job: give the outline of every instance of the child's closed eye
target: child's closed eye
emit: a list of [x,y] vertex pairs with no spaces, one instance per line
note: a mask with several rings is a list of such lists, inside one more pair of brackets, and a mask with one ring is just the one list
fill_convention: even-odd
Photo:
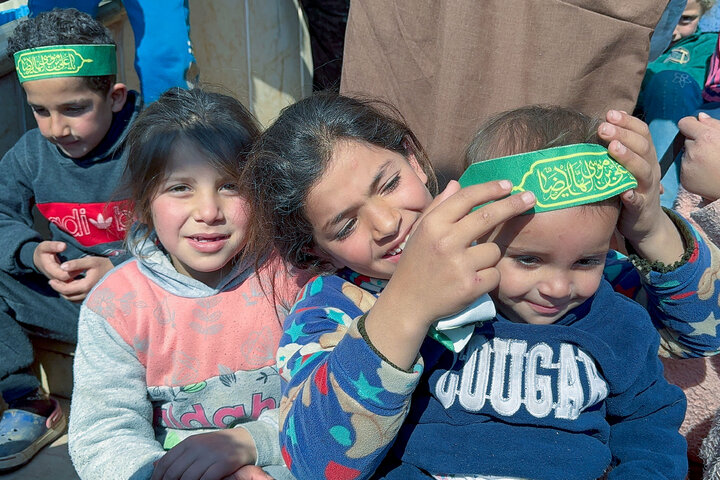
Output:
[[396,174],[391,180],[386,183],[382,190],[383,193],[390,193],[396,189],[399,185],[401,179],[399,174]]
[[44,117],[49,115],[49,112],[44,108],[39,106],[33,105],[30,106],[34,114],[40,116]]
[[63,112],[66,116],[71,116],[69,117],[81,115],[86,112],[88,107],[83,105],[75,105],[73,106],[69,106],[64,109]]
[[348,237],[352,233],[357,222],[357,218],[352,218],[346,222],[343,226],[335,235],[335,239],[341,241]]

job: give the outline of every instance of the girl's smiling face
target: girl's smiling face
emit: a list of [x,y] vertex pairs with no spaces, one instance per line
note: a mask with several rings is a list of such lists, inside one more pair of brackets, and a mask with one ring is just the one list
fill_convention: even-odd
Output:
[[335,146],[333,155],[322,178],[309,192],[306,204],[306,215],[313,227],[313,235],[315,242],[313,253],[329,261],[337,268],[348,267],[361,274],[376,278],[389,279],[393,274],[411,230],[424,210],[433,199],[426,186],[427,177],[413,155],[406,158],[398,153],[358,141],[343,141]]
[[247,203],[239,193],[236,179],[229,178],[216,170],[207,159],[205,154],[191,143],[181,140],[173,147],[166,170],[166,178],[160,185],[151,203],[152,224],[160,242],[170,255],[173,264],[179,272],[214,287],[232,268],[232,261],[245,245],[248,224]]

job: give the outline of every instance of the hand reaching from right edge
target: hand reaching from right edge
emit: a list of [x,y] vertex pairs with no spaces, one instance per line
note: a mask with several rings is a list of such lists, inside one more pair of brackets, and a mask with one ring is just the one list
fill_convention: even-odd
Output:
[[685,189],[702,197],[711,203],[720,198],[720,120],[715,119],[702,112],[696,117],[686,117],[677,122],[681,132],[685,137],[685,152],[683,156],[681,167],[681,184]]

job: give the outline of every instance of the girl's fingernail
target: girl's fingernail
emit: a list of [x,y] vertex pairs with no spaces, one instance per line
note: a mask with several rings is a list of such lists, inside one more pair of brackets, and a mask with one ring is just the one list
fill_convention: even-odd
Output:
[[710,118],[710,116],[704,112],[700,112],[698,115],[698,118],[701,119],[706,119]]
[[510,181],[506,180],[501,180],[497,183],[499,183],[500,187],[506,190],[511,188],[512,187],[512,183]]
[[607,136],[613,135],[615,132],[615,127],[612,125],[608,123],[603,123],[601,126],[601,133]]
[[618,142],[615,145],[615,151],[619,154],[624,154],[627,150],[627,149],[622,143]]
[[608,113],[609,118],[616,121],[621,119],[621,113],[615,110],[610,110]]
[[535,197],[533,193],[529,191],[526,191],[521,194],[521,198],[526,204],[530,204],[534,202],[535,201]]

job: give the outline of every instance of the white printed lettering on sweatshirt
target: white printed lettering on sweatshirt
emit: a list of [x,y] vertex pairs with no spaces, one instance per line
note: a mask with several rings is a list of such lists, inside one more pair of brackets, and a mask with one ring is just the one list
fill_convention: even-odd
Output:
[[513,416],[523,405],[529,414],[537,418],[544,418],[551,414],[560,419],[576,419],[584,409],[606,399],[608,392],[607,384],[599,374],[594,361],[584,352],[572,344],[561,343],[554,349],[546,343],[537,343],[528,348],[528,341],[495,338],[488,342],[483,336],[472,339],[460,356],[465,363],[461,371],[449,370],[440,376],[434,388],[436,397],[447,410],[457,401],[466,411],[477,412],[488,406],[501,416]]

